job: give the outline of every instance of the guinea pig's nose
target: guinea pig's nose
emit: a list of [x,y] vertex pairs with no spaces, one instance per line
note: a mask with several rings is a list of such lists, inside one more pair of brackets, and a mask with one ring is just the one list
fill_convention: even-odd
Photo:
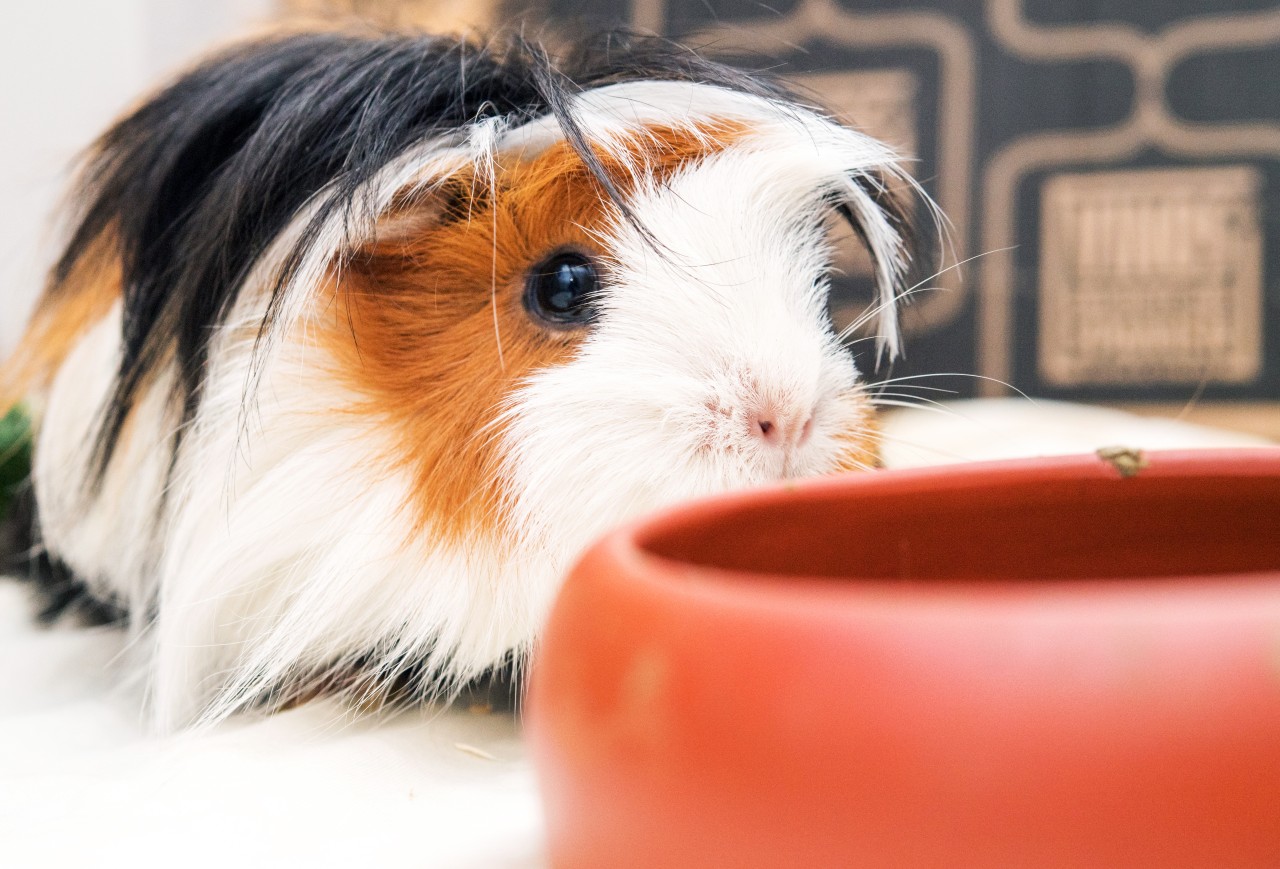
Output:
[[813,425],[813,415],[811,410],[791,411],[765,405],[748,414],[747,423],[749,436],[757,438],[772,446],[779,447],[799,447],[808,441]]

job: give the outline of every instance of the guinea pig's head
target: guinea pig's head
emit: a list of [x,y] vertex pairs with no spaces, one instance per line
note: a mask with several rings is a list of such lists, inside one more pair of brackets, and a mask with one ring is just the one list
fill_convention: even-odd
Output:
[[889,189],[903,181],[894,153],[881,143],[808,109],[707,85],[635,81],[587,91],[574,99],[570,134],[551,116],[487,132],[480,157],[473,141],[450,155],[400,169],[374,231],[347,256],[333,322],[334,345],[344,349],[340,370],[397,435],[397,457],[414,479],[413,508],[422,531],[565,560],[612,524],[642,511],[691,497],[786,479],[875,467],[876,435],[872,409],[850,352],[828,318],[831,219],[849,220],[877,263],[881,350],[896,353],[895,299],[909,260],[905,212]]

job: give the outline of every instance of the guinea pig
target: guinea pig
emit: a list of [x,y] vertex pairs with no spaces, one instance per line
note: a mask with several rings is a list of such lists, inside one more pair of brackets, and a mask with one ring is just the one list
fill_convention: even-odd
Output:
[[849,350],[828,316],[831,218],[848,221],[875,261],[878,356],[897,354],[896,304],[918,255],[909,226],[920,207],[894,150],[794,97],[781,85],[658,40],[612,35],[555,55],[522,39],[473,40],[402,34],[309,33],[278,36],[234,47],[181,76],[107,131],[86,155],[72,199],[68,238],[22,342],[2,370],[0,410],[22,404],[35,425],[32,487],[40,546],[89,596],[124,613],[145,675],[148,704],[160,729],[218,720],[243,709],[274,709],[326,691],[374,701],[396,688],[413,697],[447,697],[478,676],[526,659],[567,566],[597,535],[631,516],[685,499],[792,478],[868,469],[877,464],[874,408]]

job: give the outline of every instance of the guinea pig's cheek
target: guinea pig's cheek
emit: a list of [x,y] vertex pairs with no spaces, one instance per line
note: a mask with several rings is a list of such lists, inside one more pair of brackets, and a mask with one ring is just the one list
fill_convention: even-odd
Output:
[[833,403],[832,412],[836,418],[833,424],[821,426],[822,443],[816,444],[823,453],[813,474],[871,470],[880,467],[880,431],[877,415],[864,388],[856,387],[840,394]]
[[621,366],[587,352],[562,365],[549,366],[533,374],[511,395],[506,412],[503,440],[503,475],[506,480],[512,521],[520,534],[550,553],[571,556],[610,527],[640,512],[683,497],[688,486],[700,484],[700,474],[690,474],[685,456],[675,446],[664,415],[661,382],[637,375],[635,365]]

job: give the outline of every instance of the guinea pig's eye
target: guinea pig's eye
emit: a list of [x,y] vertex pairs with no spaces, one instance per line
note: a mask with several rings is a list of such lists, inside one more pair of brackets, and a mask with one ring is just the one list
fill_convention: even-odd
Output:
[[563,327],[584,324],[594,319],[597,313],[594,305],[600,285],[597,267],[588,257],[576,252],[560,252],[543,261],[530,270],[527,280],[524,301],[526,307],[533,316],[549,324]]

